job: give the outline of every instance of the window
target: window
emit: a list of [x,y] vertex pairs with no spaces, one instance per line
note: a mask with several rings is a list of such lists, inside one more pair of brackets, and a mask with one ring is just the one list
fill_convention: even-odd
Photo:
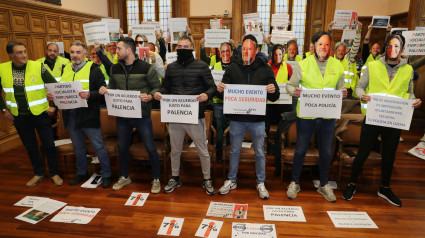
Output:
[[[292,28],[292,31],[294,31],[294,36],[298,39],[298,43],[299,55],[302,56],[303,52],[304,41],[305,33],[306,15],[307,5],[307,0],[274,0],[274,13],[286,14],[290,14],[290,20]],[[271,16],[273,12],[271,12],[272,7],[272,0],[257,0],[257,12],[260,13],[260,18],[263,23],[264,29],[264,33],[267,34],[271,31],[270,30]]]
[[[133,24],[140,24],[141,18],[143,22],[144,21],[159,21],[165,37],[167,36],[168,23],[168,19],[172,17],[171,15],[172,9],[171,0],[127,0],[127,25],[129,26]],[[139,8],[141,11],[140,13]]]
[[139,4],[138,0],[127,0],[127,22],[129,26],[135,24],[139,24]]

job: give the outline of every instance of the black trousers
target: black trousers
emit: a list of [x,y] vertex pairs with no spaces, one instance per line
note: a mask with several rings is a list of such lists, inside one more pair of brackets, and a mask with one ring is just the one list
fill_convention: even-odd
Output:
[[382,178],[381,182],[382,186],[389,186],[392,172],[393,168],[393,164],[395,160],[395,156],[399,141],[401,133],[400,129],[391,128],[379,126],[365,124],[366,118],[365,118],[362,124],[360,140],[360,146],[357,154],[353,162],[350,183],[357,183],[358,177],[362,170],[362,166],[368,157],[375,144],[375,143],[380,134],[381,135],[382,143],[382,152],[381,150],[382,159],[381,174]]
[[58,175],[58,160],[56,151],[54,141],[50,118],[46,112],[44,112],[37,116],[33,115],[17,116],[14,117],[14,125],[26,149],[32,163],[35,175],[42,176],[43,174],[43,165],[40,153],[36,135],[35,131],[36,129],[44,149],[46,153],[47,160],[50,173],[50,176]]

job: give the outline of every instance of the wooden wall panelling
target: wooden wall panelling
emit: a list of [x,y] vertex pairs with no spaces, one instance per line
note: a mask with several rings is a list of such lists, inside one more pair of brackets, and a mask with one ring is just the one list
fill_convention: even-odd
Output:
[[33,45],[32,49],[33,53],[33,57],[32,60],[35,60],[41,58],[45,56],[45,48],[47,44],[46,35],[44,34],[40,34],[38,35],[32,35],[32,45]]
[[72,21],[73,35],[76,36],[80,36],[84,35],[83,28],[83,22],[82,22],[79,20],[77,20],[73,19]]
[[60,22],[61,23],[60,25],[61,33],[64,35],[72,35],[72,19],[70,18],[65,17],[61,17]]
[[30,24],[29,13],[28,11],[25,11],[11,10],[12,14],[12,26],[14,31],[26,32],[30,32],[31,30]]
[[9,61],[10,59],[10,58],[6,51],[6,47],[8,42],[12,40],[12,35],[10,34],[4,33],[0,33],[0,63]]
[[64,47],[65,51],[69,52],[70,50],[70,45],[74,40],[73,36],[62,36],[62,40],[64,43]]
[[10,13],[8,9],[4,8],[0,8],[0,31],[9,31],[11,30],[10,17]]
[[60,35],[49,35],[51,34],[47,35],[47,42],[54,41],[61,42],[62,40],[62,36]]
[[61,29],[60,18],[58,16],[48,15],[47,16],[47,30],[49,34],[61,34],[61,32],[60,27]]
[[32,13],[30,17],[32,32],[37,33],[45,33],[47,32],[46,21],[46,16],[42,14],[34,13]]
[[307,12],[307,18],[305,36],[304,52],[305,52],[309,51],[309,46],[311,39],[312,36],[317,32],[323,30],[325,30],[325,25],[328,25],[325,23],[326,9],[326,1],[324,0],[310,0],[312,1],[308,1]]
[[31,39],[31,34],[15,34],[15,36],[14,40],[24,43],[27,47],[27,55],[28,59],[34,59],[33,50],[34,47],[33,47]]

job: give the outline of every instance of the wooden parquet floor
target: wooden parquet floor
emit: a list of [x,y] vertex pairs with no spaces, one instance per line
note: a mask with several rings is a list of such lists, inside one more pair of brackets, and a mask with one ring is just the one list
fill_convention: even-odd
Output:
[[[138,161],[131,161],[131,176],[133,183],[118,191],[99,188],[87,189],[76,186],[70,187],[68,183],[75,173],[74,159],[68,159],[69,174],[65,174],[65,165],[62,159],[60,164],[64,185],[59,187],[53,185],[50,179],[43,180],[36,187],[26,188],[25,184],[33,175],[29,159],[23,147],[0,155],[0,175],[1,180],[0,199],[0,237],[156,237],[160,224],[165,216],[172,217],[185,218],[180,237],[193,237],[199,225],[204,218],[224,221],[219,237],[231,237],[231,222],[238,222],[242,220],[206,217],[206,212],[211,201],[235,203],[248,203],[248,219],[242,222],[257,223],[275,223],[278,237],[425,237],[425,161],[406,154],[407,150],[416,145],[423,134],[423,128],[413,128],[408,132],[404,131],[402,135],[404,141],[399,144],[392,180],[392,189],[403,202],[403,207],[395,207],[377,196],[380,177],[380,169],[365,170],[359,182],[353,201],[342,200],[342,193],[348,180],[350,170],[346,169],[339,185],[342,189],[334,190],[337,197],[336,203],[329,203],[321,195],[316,192],[311,180],[317,179],[314,170],[311,174],[308,168],[302,172],[301,191],[295,200],[286,199],[286,188],[290,180],[290,167],[284,171],[284,180],[281,185],[278,177],[274,176],[273,159],[268,157],[266,185],[271,197],[267,200],[260,199],[255,188],[255,175],[253,163],[241,163],[238,178],[238,188],[225,195],[208,196],[201,187],[202,177],[199,163],[183,163],[181,168],[182,186],[170,194],[151,194],[143,207],[132,207],[123,205],[132,192],[150,192],[151,171],[140,165]],[[26,196],[39,196],[52,198],[66,203],[71,206],[81,206],[101,209],[97,216],[87,225],[67,224],[50,222],[52,215],[34,225],[13,218],[28,209],[12,205]],[[380,229],[351,229],[335,228],[326,211],[366,211]],[[262,205],[302,206],[307,222],[273,222],[264,220]],[[223,183],[222,164],[218,164],[215,184],[216,192]],[[118,178],[118,164],[115,158],[111,158],[114,177],[114,183]],[[334,180],[336,176],[336,166],[333,165],[330,178]],[[164,180],[162,186],[166,185]]]

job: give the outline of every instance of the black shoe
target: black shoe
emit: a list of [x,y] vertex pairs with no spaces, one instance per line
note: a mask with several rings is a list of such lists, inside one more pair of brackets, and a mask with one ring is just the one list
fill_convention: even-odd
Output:
[[385,199],[391,204],[395,206],[401,207],[402,205],[402,203],[400,199],[392,192],[391,188],[387,187],[388,188],[382,187],[381,187],[378,192],[378,196]]
[[112,183],[111,177],[106,177],[108,178],[103,178],[102,181],[102,188],[103,188],[105,189],[110,187]]
[[356,189],[356,185],[352,184],[348,184],[347,188],[345,190],[342,195],[343,199],[344,199],[348,201],[352,200],[354,193],[355,195]]
[[72,186],[76,185],[80,183],[89,179],[90,178],[88,174],[84,175],[77,175],[72,179],[69,181],[69,185]]

